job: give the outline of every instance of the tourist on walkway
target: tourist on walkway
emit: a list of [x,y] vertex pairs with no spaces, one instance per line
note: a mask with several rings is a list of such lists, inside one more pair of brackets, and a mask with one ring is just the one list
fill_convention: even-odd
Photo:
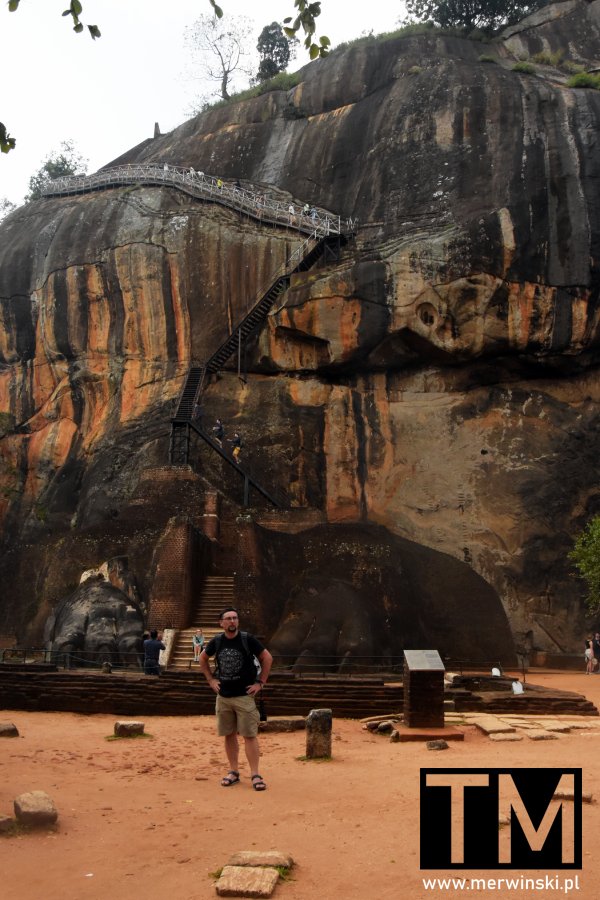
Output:
[[194,662],[199,662],[200,655],[204,647],[205,639],[203,634],[202,629],[197,629],[195,633],[192,638],[192,644],[194,656]]
[[224,427],[220,418],[217,418],[214,425],[212,429],[212,433],[214,438],[218,443],[221,447],[223,442],[224,434]]
[[241,451],[242,443],[241,437],[238,432],[235,432],[233,436],[230,440],[230,442],[232,445],[232,454],[234,459],[236,463],[239,463],[239,456]]
[[[240,783],[239,766],[239,749],[238,734],[244,739],[245,754],[249,764],[252,785],[255,791],[265,791],[266,785],[259,771],[260,753],[258,739],[259,712],[256,706],[255,697],[266,684],[272,664],[272,655],[254,635],[239,630],[239,619],[237,609],[228,606],[221,613],[219,623],[223,631],[212,639],[200,655],[200,668],[211,688],[216,694],[216,714],[218,735],[224,738],[225,751],[230,769],[220,782],[224,788]],[[209,658],[216,655],[216,667],[214,675],[210,670]],[[259,661],[261,669],[258,675],[255,658]]]
[[144,641],[143,647],[144,649],[144,673],[148,675],[160,675],[159,659],[161,651],[166,649],[164,643],[158,638],[158,634],[156,630],[150,631],[150,638]]
[[290,204],[288,208],[289,222],[289,224],[295,224],[296,220],[294,204]]

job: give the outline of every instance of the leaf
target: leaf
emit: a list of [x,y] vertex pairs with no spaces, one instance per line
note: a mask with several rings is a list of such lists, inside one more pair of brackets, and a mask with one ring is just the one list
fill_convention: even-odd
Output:
[[283,23],[286,24],[292,21],[292,17],[290,16],[287,17],[283,19]]
[[73,15],[78,17],[82,12],[82,5],[80,0],[71,0],[71,4],[70,8]]
[[65,10],[62,14],[63,17],[71,15],[71,10],[69,9],[67,10]]
[[99,38],[101,37],[101,33],[97,25],[89,25],[88,29],[93,40],[94,39]]
[[6,128],[3,123],[0,122],[0,149],[2,153],[6,153],[15,148],[16,140],[7,133]]
[[[17,10],[19,5],[20,0],[9,0],[8,7],[10,12],[13,12]],[[6,152],[8,151],[3,151]]]
[[296,33],[294,29],[290,28],[284,28],[283,30],[287,37],[292,38],[294,38]]
[[322,47],[326,47],[330,46],[331,42],[329,38],[326,36],[322,36],[320,39],[320,43]]
[[82,23],[78,22],[74,27],[73,29],[76,33],[80,33],[82,32],[84,27]]
[[309,48],[309,56],[311,60],[313,60],[317,58],[320,54],[319,46],[316,44],[312,43]]

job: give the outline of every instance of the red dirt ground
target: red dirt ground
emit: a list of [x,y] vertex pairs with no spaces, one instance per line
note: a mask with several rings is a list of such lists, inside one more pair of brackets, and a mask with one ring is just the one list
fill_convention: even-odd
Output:
[[[251,791],[246,762],[241,766],[243,783],[224,790],[218,783],[227,766],[211,717],[144,717],[152,739],[108,742],[116,716],[0,711],[0,721],[16,723],[21,738],[0,740],[0,815],[13,815],[13,799],[22,792],[40,788],[52,796],[60,812],[56,830],[0,838],[0,896],[5,900],[166,900],[201,900],[217,896],[211,874],[226,863],[230,851],[277,848],[290,852],[296,861],[292,880],[276,886],[275,900],[343,900],[464,896],[461,890],[424,890],[422,877],[462,874],[419,870],[419,770],[421,766],[479,767],[508,765],[526,767],[581,766],[584,788],[600,799],[600,730],[593,735],[569,734],[548,742],[493,743],[474,729],[468,729],[464,743],[453,743],[446,752],[428,752],[423,744],[391,744],[387,738],[364,732],[358,722],[334,719],[333,759],[329,762],[301,762],[305,747],[304,732],[262,735],[262,773],[269,787],[262,795]],[[600,802],[583,807],[583,863],[577,897],[596,900],[600,894]],[[577,673],[528,674],[533,683],[584,693],[600,708],[600,678]],[[477,894],[494,898],[565,897],[564,891],[488,889]],[[468,871],[468,877],[515,874]]]

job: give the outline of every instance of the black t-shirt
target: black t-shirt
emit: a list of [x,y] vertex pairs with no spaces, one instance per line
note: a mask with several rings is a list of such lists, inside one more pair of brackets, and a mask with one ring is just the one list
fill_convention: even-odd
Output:
[[[228,638],[224,633],[221,639],[221,646],[217,655],[218,677],[221,685],[220,694],[225,697],[234,697],[246,695],[246,688],[257,680],[257,670],[253,657],[261,654],[265,648],[255,636],[248,634],[247,639],[249,654],[245,653],[240,633],[233,638]],[[214,656],[217,648],[217,641],[215,636],[206,646],[205,651],[209,657]]]
[[165,646],[159,639],[147,639],[143,644],[145,659],[152,660],[158,662],[161,650],[165,650]]

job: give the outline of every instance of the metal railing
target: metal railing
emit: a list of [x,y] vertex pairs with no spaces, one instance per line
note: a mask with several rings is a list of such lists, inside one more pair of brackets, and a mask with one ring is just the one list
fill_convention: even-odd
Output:
[[40,668],[49,666],[65,669],[92,669],[101,670],[103,665],[108,662],[114,671],[121,670],[143,670],[143,652],[107,651],[102,652],[81,650],[59,651],[42,648],[13,648],[0,650],[0,664],[31,667],[40,666]]
[[[316,656],[281,655],[273,651],[275,658],[273,673],[290,674],[300,677],[334,677],[359,675],[388,675],[396,677],[402,676],[404,669],[404,657],[403,653],[378,657],[366,654],[349,654],[345,656],[320,654]],[[100,670],[105,662],[109,662],[113,671],[126,670],[143,671],[143,652],[93,651],[78,650],[58,651],[41,648],[12,648],[0,650],[0,664],[36,666],[52,665],[64,669],[75,669]],[[515,665],[504,666],[497,660],[481,661],[443,657],[445,669],[463,675],[490,675],[492,668],[520,672],[524,677],[529,670],[526,660],[521,658]]]
[[342,219],[326,210],[305,204],[298,207],[293,203],[278,200],[259,190],[251,190],[189,168],[173,166],[169,164],[131,164],[104,169],[90,175],[62,176],[52,181],[42,189],[42,195],[46,197],[78,194],[127,185],[172,186],[196,198],[210,200],[243,212],[260,221],[287,226],[299,231],[315,233],[320,237],[335,234],[353,233],[357,225],[357,219]]

